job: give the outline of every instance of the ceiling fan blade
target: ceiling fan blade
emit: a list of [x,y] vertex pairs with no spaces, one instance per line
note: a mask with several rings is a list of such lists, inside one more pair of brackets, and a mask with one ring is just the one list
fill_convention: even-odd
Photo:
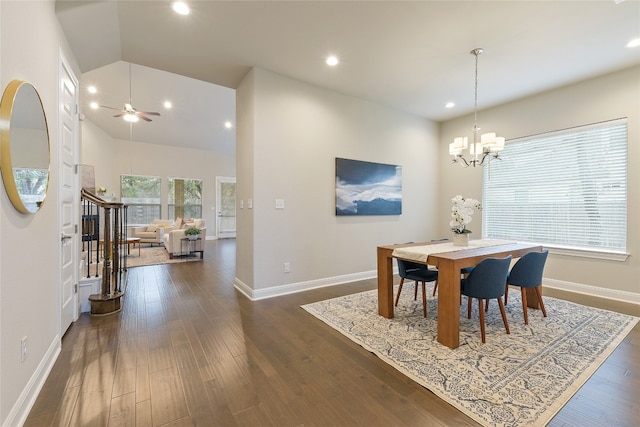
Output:
[[109,109],[116,110],[120,111],[121,110],[120,108],[116,108],[102,105],[99,105],[99,107]]
[[140,111],[137,113],[142,114],[157,116],[160,116],[160,113],[156,112],[148,112],[144,111]]
[[125,113],[121,113],[119,114],[112,116],[114,117],[121,117],[125,115]]
[[141,114],[137,114],[138,117],[148,122],[151,122],[152,120],[148,118]]

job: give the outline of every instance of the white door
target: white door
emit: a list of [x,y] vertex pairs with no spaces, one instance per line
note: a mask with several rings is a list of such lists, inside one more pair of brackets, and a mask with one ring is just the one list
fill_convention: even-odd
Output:
[[236,181],[235,177],[216,177],[216,200],[217,212],[216,231],[217,238],[236,238]]
[[61,301],[60,328],[60,337],[64,334],[72,322],[77,319],[78,313],[77,283],[78,279],[77,257],[79,244],[76,226],[79,214],[79,194],[76,164],[78,156],[78,131],[77,90],[78,82],[74,74],[64,57],[60,53],[59,80],[59,163],[59,221],[61,241],[60,260],[60,276],[59,280]]

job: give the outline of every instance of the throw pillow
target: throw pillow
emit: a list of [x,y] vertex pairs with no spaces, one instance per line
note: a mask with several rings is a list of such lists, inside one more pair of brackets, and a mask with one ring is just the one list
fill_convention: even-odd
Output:
[[151,224],[147,226],[147,232],[154,232],[158,230],[159,226],[155,224]]

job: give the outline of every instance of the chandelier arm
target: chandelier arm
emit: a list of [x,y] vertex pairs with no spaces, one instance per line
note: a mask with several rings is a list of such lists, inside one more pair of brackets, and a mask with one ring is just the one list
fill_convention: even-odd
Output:
[[465,157],[461,155],[458,156],[452,160],[452,163],[457,163],[466,168],[467,167],[471,166],[472,163],[474,163],[474,161],[467,161]]

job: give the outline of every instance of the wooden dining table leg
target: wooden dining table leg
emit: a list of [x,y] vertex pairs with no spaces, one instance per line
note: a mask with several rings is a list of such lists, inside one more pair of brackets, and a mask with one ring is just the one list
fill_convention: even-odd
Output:
[[459,346],[460,308],[460,270],[452,260],[442,260],[438,266],[438,311],[437,338],[438,342],[450,348],[454,349]]
[[526,288],[527,307],[535,309],[540,309],[540,306],[538,300],[537,295],[534,288]]
[[377,250],[378,287],[378,314],[386,318],[394,318],[393,293],[393,265],[392,250],[387,248],[378,247]]

